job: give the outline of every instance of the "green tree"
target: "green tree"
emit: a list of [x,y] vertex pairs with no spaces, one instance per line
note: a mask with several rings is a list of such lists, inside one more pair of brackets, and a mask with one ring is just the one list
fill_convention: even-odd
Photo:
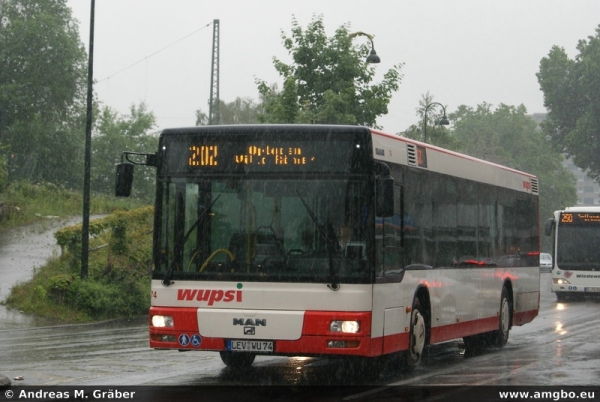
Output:
[[[109,194],[114,194],[115,176],[115,164],[121,161],[121,155],[123,151],[128,151],[144,153],[155,153],[158,147],[158,137],[149,133],[155,126],[155,118],[152,112],[148,111],[145,104],[141,103],[138,107],[132,104],[129,115],[121,115],[109,107],[102,108],[96,121],[94,135],[92,139],[91,179],[91,187],[93,191]],[[153,198],[155,186],[155,167],[137,166],[135,172],[132,196],[151,202]]]
[[537,78],[544,95],[544,104],[548,111],[547,118],[542,124],[544,131],[549,134],[556,148],[573,158],[574,164],[583,169],[589,169],[589,175],[598,181],[600,177],[600,25],[596,30],[596,36],[589,36],[587,40],[580,40],[577,46],[579,53],[574,60],[570,59],[563,48],[556,46],[552,47],[548,55],[541,60]]
[[260,121],[266,123],[311,123],[354,124],[375,127],[377,117],[385,114],[393,92],[398,90],[401,79],[401,64],[395,65],[385,73],[381,82],[377,84],[372,84],[376,72],[373,67],[365,63],[365,58],[370,50],[367,45],[353,46],[347,26],[340,26],[330,39],[326,35],[322,16],[315,16],[304,31],[293,18],[291,37],[282,32],[283,45],[292,58],[292,63],[287,64],[276,58],[273,59],[275,68],[283,79],[282,91],[262,80],[256,80],[262,103],[262,112],[259,116]]
[[[563,156],[554,149],[544,133],[537,129],[537,123],[527,115],[524,105],[512,106],[502,104],[493,111],[491,104],[483,103],[474,108],[461,105],[456,112],[449,115],[454,127],[454,135],[459,144],[458,150],[463,153],[533,174],[538,177],[540,189],[540,218],[542,222],[551,217],[553,211],[574,204],[576,200],[575,185],[575,176],[562,166]],[[545,244],[544,249],[550,250],[549,244]]]
[[[222,100],[219,101],[219,113],[220,115],[219,124],[248,124],[259,123],[258,116],[259,105],[252,99],[248,97],[244,98],[237,97],[233,102],[226,103]],[[208,125],[208,115],[200,109],[196,111],[196,126]]]
[[[81,117],[84,111],[85,97],[86,53],[79,39],[78,26],[64,0],[0,0],[0,145],[8,146],[11,153],[33,156],[42,179],[76,185],[75,170],[82,165],[74,163],[82,153],[83,143],[83,121]],[[61,156],[68,156],[68,165]]]

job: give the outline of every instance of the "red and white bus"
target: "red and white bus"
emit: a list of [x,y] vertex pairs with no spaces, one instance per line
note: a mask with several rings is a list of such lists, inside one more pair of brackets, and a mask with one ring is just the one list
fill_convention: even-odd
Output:
[[[149,320],[150,348],[219,351],[225,365],[250,366],[256,355],[393,357],[410,369],[419,363],[425,346],[463,337],[467,351],[483,343],[504,346],[512,326],[531,322],[539,310],[539,246],[538,183],[535,176],[416,141],[359,126],[293,125],[240,125],[168,129],[161,132],[158,153],[147,155],[146,164],[157,166],[157,193],[155,209],[154,253]],[[118,166],[117,193],[125,196],[130,190],[133,164],[128,162]],[[124,152],[127,161],[134,153]]]
[[546,221],[545,235],[552,236],[552,251],[553,259],[551,291],[557,295],[557,301],[564,301],[569,296],[580,298],[585,295],[600,296],[600,207],[569,207],[564,210],[555,211],[554,216]]

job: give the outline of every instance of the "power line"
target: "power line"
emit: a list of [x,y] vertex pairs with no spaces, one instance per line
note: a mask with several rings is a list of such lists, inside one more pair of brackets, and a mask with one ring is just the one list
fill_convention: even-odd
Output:
[[207,27],[211,25],[214,22],[210,22],[204,26],[177,40],[155,52],[126,67],[107,77],[96,82],[98,83],[107,80],[116,75],[120,74],[120,73],[129,69],[155,55],[161,52],[179,42]]

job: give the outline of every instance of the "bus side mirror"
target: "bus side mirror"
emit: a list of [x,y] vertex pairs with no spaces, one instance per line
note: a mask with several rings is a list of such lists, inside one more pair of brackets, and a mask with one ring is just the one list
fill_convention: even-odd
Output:
[[545,234],[546,236],[550,236],[552,233],[555,223],[555,219],[553,218],[549,218],[545,223]]
[[116,164],[116,182],[115,195],[118,197],[130,197],[131,192],[133,180],[134,164],[125,162]]
[[377,179],[376,184],[376,216],[381,217],[390,217],[394,215],[394,179],[390,176],[382,176]]

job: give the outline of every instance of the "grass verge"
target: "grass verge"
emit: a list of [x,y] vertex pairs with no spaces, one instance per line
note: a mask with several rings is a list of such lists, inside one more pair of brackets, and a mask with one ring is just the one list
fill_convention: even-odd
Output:
[[[34,184],[26,182],[14,182],[0,194],[0,202],[3,206],[4,213],[0,213],[0,232],[15,227],[29,224],[38,221],[43,220],[45,216],[53,216],[68,217],[83,214],[83,194],[48,183]],[[113,212],[117,210],[129,210],[146,205],[149,203],[129,198],[125,199],[101,194],[92,194],[90,198],[90,214],[104,214]]]

